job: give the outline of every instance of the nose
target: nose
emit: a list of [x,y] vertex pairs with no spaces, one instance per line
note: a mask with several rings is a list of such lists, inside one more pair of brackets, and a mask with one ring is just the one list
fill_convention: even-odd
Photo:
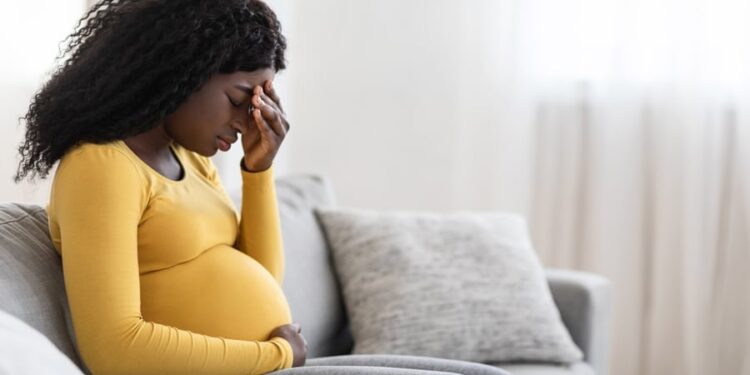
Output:
[[232,127],[239,132],[243,132],[247,129],[251,128],[254,124],[252,116],[248,111],[242,110],[244,111],[237,111],[239,112],[233,120],[232,123]]

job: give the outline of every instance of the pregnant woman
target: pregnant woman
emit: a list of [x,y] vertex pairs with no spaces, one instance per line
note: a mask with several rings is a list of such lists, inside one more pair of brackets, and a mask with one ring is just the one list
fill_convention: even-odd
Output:
[[[27,135],[19,150],[22,158],[16,179],[46,177],[58,160],[47,210],[52,241],[62,257],[65,282],[79,354],[92,374],[258,374],[304,364],[307,348],[299,326],[291,323],[290,309],[280,286],[285,266],[271,164],[290,127],[272,83],[276,73],[285,68],[285,42],[278,19],[264,2],[256,0],[104,0],[94,6],[70,37],[65,61],[33,99],[26,117]],[[242,205],[239,216],[225,192],[209,156],[228,150],[240,137],[244,155],[236,166],[242,176]]]
[[[132,374],[260,374],[281,370],[289,374],[497,375],[506,373],[494,367],[457,361],[401,356],[343,356],[312,359],[306,363],[307,344],[298,325],[292,323],[290,309],[281,287],[284,269],[284,255],[273,177],[273,160],[290,127],[272,82],[285,65],[286,42],[275,14],[261,0],[102,0],[89,11],[70,38],[64,62],[35,96],[25,117],[27,127],[16,181],[47,177],[57,163],[47,210],[52,242],[62,257],[63,271],[77,349],[85,365],[93,375]],[[243,155],[236,167],[242,178],[242,205],[237,214],[209,157],[232,147],[242,147]]]

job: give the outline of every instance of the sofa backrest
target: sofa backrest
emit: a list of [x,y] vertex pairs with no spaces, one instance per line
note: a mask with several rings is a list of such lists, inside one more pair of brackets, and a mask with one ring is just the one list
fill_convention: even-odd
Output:
[[[345,312],[326,242],[312,210],[315,206],[331,206],[334,202],[332,189],[325,179],[310,175],[280,177],[276,182],[286,259],[284,287],[294,320],[300,323],[309,345],[309,358],[350,353],[352,343]],[[0,309],[17,317],[47,336],[60,350],[80,366],[81,362],[75,350],[61,266],[61,259],[54,249],[50,239],[46,212],[43,207],[27,204],[7,203],[0,205]]]
[[42,207],[35,205],[9,203],[0,205],[0,309],[10,313],[45,335],[52,343],[79,366],[80,362],[68,333],[69,316],[61,266],[61,259],[54,249],[49,236],[46,211]]
[[302,332],[309,344],[309,358],[331,355],[349,354],[352,347],[352,338],[348,328],[345,309],[325,238],[312,209],[317,206],[333,206],[334,196],[330,183],[321,177],[310,175],[298,175],[278,179],[276,185],[286,259],[285,275],[283,288],[288,299],[294,320],[301,324]]

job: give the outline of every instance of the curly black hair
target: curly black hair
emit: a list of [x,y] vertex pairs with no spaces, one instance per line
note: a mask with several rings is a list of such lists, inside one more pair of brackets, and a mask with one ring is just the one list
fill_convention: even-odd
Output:
[[55,163],[71,148],[82,142],[104,143],[142,133],[151,129],[175,110],[214,74],[270,68],[278,72],[286,67],[285,56],[286,40],[281,31],[281,26],[274,12],[262,0],[101,0],[82,17],[72,34],[65,39],[68,44],[58,59],[68,56],[33,98],[25,116],[21,118],[26,124],[25,139],[18,148],[21,159],[14,179],[17,183],[25,178],[46,177]]

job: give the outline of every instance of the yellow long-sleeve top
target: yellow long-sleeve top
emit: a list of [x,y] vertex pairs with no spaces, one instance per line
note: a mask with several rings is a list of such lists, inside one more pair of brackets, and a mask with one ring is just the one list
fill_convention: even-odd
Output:
[[243,196],[240,218],[223,188],[211,160],[172,143],[170,147],[184,168],[183,179],[172,180],[158,173],[143,161],[121,140],[106,144],[83,144],[66,153],[56,171],[48,206],[49,226],[53,243],[62,256],[64,278],[79,352],[87,367],[95,374],[256,374],[291,367],[294,356],[290,345],[285,339],[268,337],[273,328],[292,322],[289,307],[280,286],[284,264],[280,227],[272,171],[253,173],[242,170]]

